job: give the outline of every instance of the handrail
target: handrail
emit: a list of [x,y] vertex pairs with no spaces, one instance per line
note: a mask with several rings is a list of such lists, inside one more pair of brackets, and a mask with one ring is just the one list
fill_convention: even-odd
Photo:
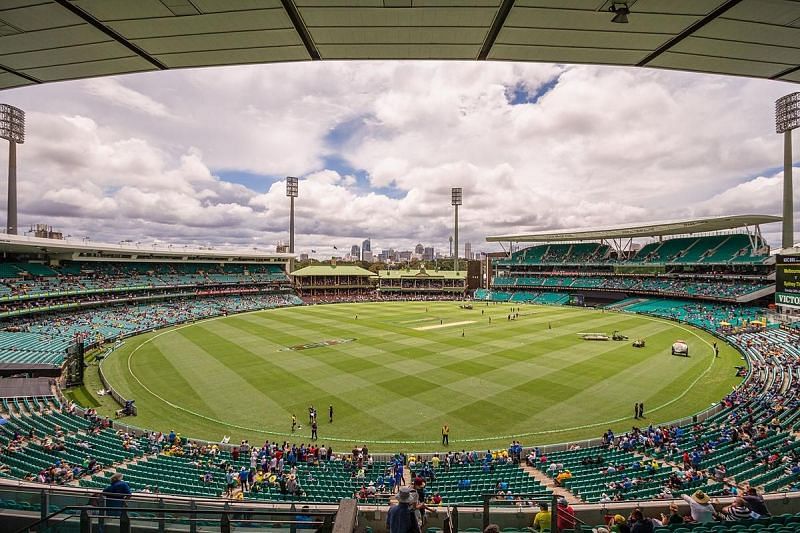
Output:
[[[105,512],[120,513],[120,515],[110,514],[93,515],[93,518],[120,518],[120,520],[140,519],[144,517],[131,517],[130,512],[146,512],[157,513],[162,516],[153,519],[173,520],[177,518],[165,518],[165,514],[219,515],[221,524],[231,521],[230,515],[246,514],[248,515],[291,516],[295,517],[300,514],[311,514],[325,517],[323,521],[315,520],[264,520],[234,519],[234,521],[261,523],[277,523],[294,525],[323,525],[332,523],[328,519],[337,517],[339,511],[323,511],[305,512],[301,510],[293,510],[241,509],[159,508],[145,507],[129,507],[78,505],[70,505],[53,512],[42,518],[15,531],[14,533],[25,533],[43,524],[47,524],[51,520],[57,516],[72,511],[78,511],[81,517],[82,525],[91,512],[95,513],[99,511]],[[352,510],[349,505],[343,509],[348,516],[352,515],[353,524],[357,513],[357,506],[353,500],[343,500],[340,504],[340,510],[344,502],[352,502]],[[193,522],[208,520],[197,518],[179,518]],[[74,517],[77,513],[70,513],[64,520]],[[352,529],[342,533],[352,533]]]
[[[556,505],[558,496],[549,492],[538,492],[536,493],[528,493],[516,494],[515,497],[518,497],[525,501],[541,503],[550,503],[552,499],[552,506]],[[483,503],[483,525],[482,530],[485,530],[489,525],[490,506],[493,500],[497,501],[498,496],[494,493],[486,493],[481,496]],[[508,500],[502,500],[504,501],[508,503]],[[554,531],[552,527],[550,531]],[[513,501],[509,503],[514,503]]]

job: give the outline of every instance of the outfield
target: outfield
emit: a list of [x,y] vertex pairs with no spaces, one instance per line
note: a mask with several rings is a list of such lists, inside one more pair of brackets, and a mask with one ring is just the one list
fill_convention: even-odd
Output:
[[[122,395],[136,400],[140,416],[128,421],[140,427],[179,432],[186,436],[216,440],[226,435],[255,442],[270,440],[309,441],[308,406],[313,404],[319,410],[319,440],[341,450],[353,443],[367,443],[376,451],[441,450],[439,432],[443,422],[451,426],[451,447],[472,449],[507,445],[514,437],[529,445],[597,437],[607,428],[630,429],[634,402],[644,401],[648,423],[666,422],[702,410],[723,397],[737,382],[733,366],[742,362],[737,351],[721,342],[720,358],[713,357],[713,335],[663,319],[571,307],[523,306],[519,320],[507,320],[511,305],[476,303],[473,310],[460,309],[456,302],[386,302],[283,308],[214,319],[131,338],[102,364],[106,377]],[[645,349],[633,349],[630,342],[583,341],[576,333],[616,331],[648,341]],[[689,342],[692,358],[671,357],[670,346],[677,339]],[[295,413],[303,428],[292,435],[290,414]],[[327,423],[328,404],[335,406],[334,424]]]

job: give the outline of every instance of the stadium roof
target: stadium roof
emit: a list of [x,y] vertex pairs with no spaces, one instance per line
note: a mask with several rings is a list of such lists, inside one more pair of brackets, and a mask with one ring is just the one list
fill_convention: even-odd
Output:
[[143,261],[154,260],[221,261],[260,261],[271,260],[288,261],[295,254],[270,252],[249,248],[205,248],[194,246],[179,246],[167,244],[150,244],[127,242],[115,244],[77,240],[37,238],[20,235],[0,234],[0,253],[32,254],[36,255],[43,254],[69,259],[92,260],[96,259],[131,260]]
[[298,277],[321,276],[348,276],[373,277],[377,274],[358,266],[352,265],[311,265],[290,273],[291,276]]
[[652,237],[701,233],[728,230],[782,221],[780,216],[764,215],[734,215],[725,216],[653,222],[644,224],[640,223],[628,224],[590,229],[572,229],[545,231],[533,233],[490,236],[486,238],[486,242],[549,242],[582,241],[609,239]]
[[0,89],[70,79],[189,67],[313,60],[400,59],[501,60],[641,66],[746,76],[800,82],[800,2],[789,0],[618,0],[630,6],[629,24],[611,23],[610,0],[75,0],[4,0],[0,5]]
[[401,269],[399,270],[379,270],[378,277],[386,279],[417,279],[421,278],[428,279],[466,279],[466,270],[454,271],[415,269]]

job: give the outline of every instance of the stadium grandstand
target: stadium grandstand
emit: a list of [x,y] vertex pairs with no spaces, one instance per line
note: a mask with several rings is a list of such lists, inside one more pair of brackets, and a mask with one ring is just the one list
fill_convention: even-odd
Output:
[[[504,450],[442,453],[373,453],[362,447],[334,454],[331,447],[268,441],[263,445],[214,443],[188,438],[165,428],[140,429],[82,407],[63,397],[69,347],[76,344],[87,350],[132,335],[198,319],[250,310],[342,299],[382,300],[384,291],[414,300],[430,290],[464,294],[465,276],[446,271],[404,270],[372,272],[346,265],[316,265],[293,272],[294,286],[288,280],[285,254],[242,253],[202,250],[135,250],[121,246],[57,243],[52,250],[23,237],[10,237],[8,260],[1,264],[3,295],[2,362],[14,369],[15,378],[7,378],[0,392],[4,424],[0,424],[0,475],[34,486],[41,483],[79,491],[104,489],[121,473],[145,513],[151,503],[146,494],[157,491],[161,497],[227,498],[235,487],[249,502],[292,502],[313,504],[322,521],[326,506],[353,497],[363,505],[383,505],[405,478],[424,481],[431,506],[448,512],[431,520],[445,520],[457,507],[484,506],[490,493],[495,506],[567,498],[579,520],[595,525],[592,504],[664,507],[657,502],[695,495],[698,489],[721,499],[752,486],[765,493],[795,490],[800,482],[799,395],[800,330],[774,324],[760,296],[737,301],[740,296],[770,290],[770,252],[757,234],[737,233],[734,223],[715,220],[687,231],[624,228],[629,238],[661,238],[639,249],[614,247],[619,233],[612,228],[591,236],[560,234],[519,236],[520,241],[540,242],[493,263],[492,290],[476,290],[475,298],[522,304],[575,304],[577,299],[615,312],[654,315],[690,324],[713,333],[742,351],[745,382],[708,411],[665,425],[641,427],[619,434],[598,432],[597,439],[579,444],[524,446],[514,441]],[[37,494],[11,496],[0,488],[0,500],[7,511],[44,513],[59,506],[43,506]],[[793,523],[794,515],[783,515],[779,523],[768,517],[750,522],[765,527]],[[771,222],[774,217],[746,217],[747,225]],[[42,368],[63,368],[63,374],[42,373]],[[706,287],[702,294],[675,288]]]
[[378,283],[377,290],[380,297],[385,298],[397,297],[402,298],[451,298],[462,299],[467,293],[467,271],[460,271],[428,270],[423,267],[418,269],[379,270],[378,275]]
[[374,296],[376,274],[366,269],[352,265],[339,265],[334,262],[327,265],[311,265],[291,272],[291,277],[298,294],[310,303],[330,301],[353,301],[363,299],[370,299]]
[[[396,438],[391,452],[319,444],[291,431],[254,444],[229,435],[212,443],[172,425],[178,405],[165,399],[160,423],[138,428],[134,405],[104,381],[103,395],[113,395],[117,413],[74,402],[62,389],[82,381],[89,351],[97,360],[139,334],[162,335],[171,326],[252,310],[282,308],[278,328],[289,338],[303,333],[295,311],[323,310],[319,324],[334,327],[335,306],[300,306],[305,303],[416,298],[439,288],[438,281],[394,272],[376,274],[341,265],[314,266],[288,274],[292,254],[170,246],[145,247],[0,235],[0,531],[270,531],[386,532],[389,507],[408,499],[426,519],[419,533],[637,532],[678,533],[792,533],[800,530],[800,328],[771,312],[771,298],[776,290],[775,259],[758,229],[778,217],[742,215],[587,230],[492,236],[490,242],[509,243],[506,257],[490,263],[484,287],[464,295],[481,301],[481,311],[463,303],[452,313],[472,313],[466,321],[412,316],[409,336],[382,329],[355,365],[348,358],[349,344],[326,353],[328,371],[341,366],[362,382],[326,383],[348,389],[368,388],[363,375],[391,376],[391,387],[421,398],[436,384],[410,372],[416,366],[449,388],[457,385],[461,371],[472,370],[461,413],[491,405],[490,396],[504,403],[484,420],[497,438],[509,436],[496,420],[507,410],[519,418],[542,408],[550,421],[507,438],[509,444],[485,449],[468,440],[438,451]],[[566,62],[656,68],[800,82],[798,2],[790,0],[704,0],[696,2],[499,0],[462,1],[176,0],[165,1],[31,0],[0,4],[0,89],[119,74],[208,66],[296,61],[422,59]],[[544,446],[534,441],[579,408],[545,404],[548,392],[542,384],[523,400],[491,380],[498,371],[479,360],[470,327],[490,328],[478,317],[495,309],[512,333],[502,338],[485,338],[494,359],[521,378],[551,379],[550,368],[525,367],[503,350],[517,338],[525,338],[531,353],[551,328],[547,313],[588,314],[592,308],[589,323],[653,315],[690,333],[692,325],[737,354],[737,383],[699,411],[684,410],[680,420],[651,421],[620,375],[628,368],[651,374],[636,361],[613,365],[614,377],[601,383],[553,382],[564,395],[596,394],[581,410],[592,413],[615,398],[636,401],[634,414],[612,422],[633,427],[615,431],[590,424],[577,437]],[[574,328],[558,334],[548,366],[564,363],[585,373],[599,370],[590,360],[575,361]],[[421,418],[443,399],[393,398],[388,408],[370,420],[371,425],[408,413]],[[226,352],[249,394],[255,393],[257,359]],[[217,408],[237,431],[240,412],[271,410],[275,406],[243,401],[235,409]],[[424,350],[428,360],[403,361],[429,332],[446,332]],[[181,373],[168,367],[172,385],[203,383],[200,371]],[[461,278],[442,273],[442,292],[460,294]],[[199,403],[207,390],[181,389],[182,401]],[[384,344],[391,353],[390,366],[379,367],[375,351]],[[231,394],[227,364],[212,377]],[[181,354],[167,344],[170,365],[182,355],[200,360],[198,352]],[[298,369],[311,360],[293,348],[288,348]],[[716,385],[691,369],[687,372],[702,388]],[[800,302],[800,292],[784,291],[785,302]],[[381,404],[391,391],[383,389],[368,402]],[[391,328],[398,325],[390,310],[380,318]],[[445,370],[432,364],[460,355]],[[786,219],[791,238],[791,185]],[[263,345],[265,339],[250,336],[242,341]],[[527,321],[540,328],[526,338]],[[672,391],[679,406],[686,391]],[[677,386],[661,375],[664,390]]]
[[606,303],[633,298],[644,300],[649,296],[736,303],[741,304],[767,300],[775,294],[775,260],[761,234],[760,225],[781,221],[777,216],[745,215],[638,224],[590,230],[562,231],[488,237],[487,241],[509,243],[509,251],[515,243],[536,243],[511,252],[508,257],[492,261],[490,286],[493,296],[482,290],[479,298],[506,300],[563,303],[572,300]]

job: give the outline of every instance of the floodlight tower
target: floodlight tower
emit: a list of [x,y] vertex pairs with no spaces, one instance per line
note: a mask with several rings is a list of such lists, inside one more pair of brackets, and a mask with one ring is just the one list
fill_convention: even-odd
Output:
[[[294,210],[295,199],[298,195],[298,177],[286,177],[286,196],[290,198],[290,221],[289,252],[294,255],[294,242],[295,208]],[[290,260],[290,273],[293,268],[294,262],[294,256]]]
[[8,175],[7,220],[6,233],[17,235],[17,190],[16,167],[16,144],[24,144],[25,130],[25,113],[21,110],[8,104],[0,104],[0,138],[9,140]]
[[458,208],[462,203],[462,188],[458,187],[451,188],[451,203],[454,207],[454,253],[454,270],[459,271],[458,258]]
[[792,171],[792,145],[791,130],[800,127],[800,92],[795,92],[778,99],[775,104],[776,126],[776,133],[784,133],[784,165],[783,188],[783,217],[782,248],[789,248],[794,245],[793,228],[794,221],[793,216],[793,194]]

